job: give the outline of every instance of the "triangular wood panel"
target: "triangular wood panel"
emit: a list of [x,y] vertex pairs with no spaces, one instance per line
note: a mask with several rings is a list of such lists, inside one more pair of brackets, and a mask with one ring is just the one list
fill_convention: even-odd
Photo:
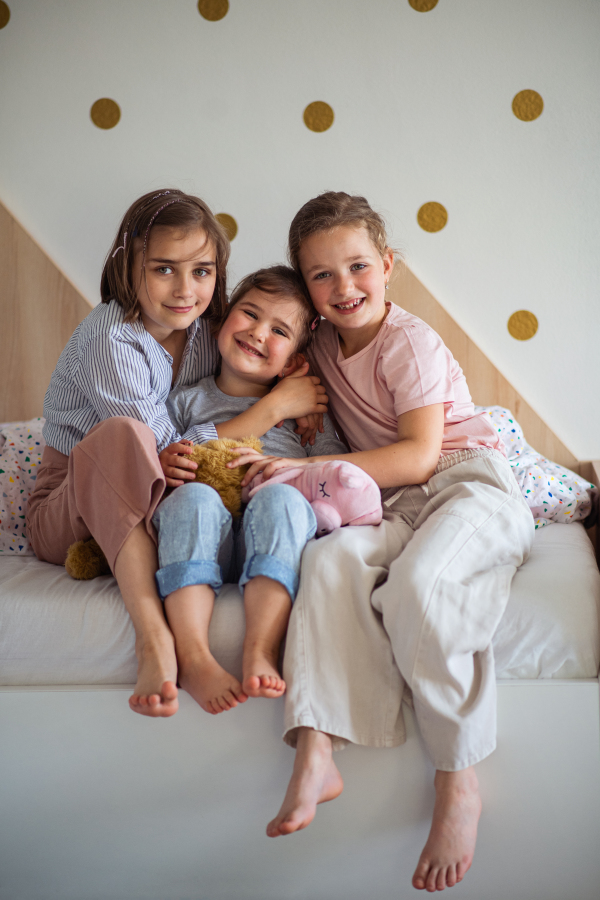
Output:
[[0,314],[2,324],[0,330],[0,421],[11,421],[28,419],[42,414],[44,396],[58,358],[77,325],[93,308],[9,212],[0,203]]
[[528,443],[544,456],[572,469],[578,471],[578,461],[573,454],[548,427],[534,410],[467,335],[407,266],[399,262],[390,285],[389,298],[403,308],[422,319],[438,333],[462,368],[475,403],[482,406],[499,405],[511,410],[521,425]]

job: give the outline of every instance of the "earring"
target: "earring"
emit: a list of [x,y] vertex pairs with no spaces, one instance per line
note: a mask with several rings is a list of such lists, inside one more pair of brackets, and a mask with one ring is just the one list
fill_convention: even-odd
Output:
[[388,290],[389,289],[389,285],[387,282],[385,285],[385,290]]

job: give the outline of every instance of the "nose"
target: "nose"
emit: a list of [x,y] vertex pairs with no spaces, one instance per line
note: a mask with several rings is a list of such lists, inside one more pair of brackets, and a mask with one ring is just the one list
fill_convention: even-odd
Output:
[[354,288],[354,283],[351,272],[343,272],[336,275],[334,284],[335,292],[338,296],[345,296],[353,292]]
[[174,296],[183,299],[188,299],[193,297],[193,277],[191,273],[181,273],[176,283],[174,291]]
[[265,341],[268,333],[268,323],[260,320],[256,320],[248,327],[248,334],[253,337],[256,341],[263,342]]

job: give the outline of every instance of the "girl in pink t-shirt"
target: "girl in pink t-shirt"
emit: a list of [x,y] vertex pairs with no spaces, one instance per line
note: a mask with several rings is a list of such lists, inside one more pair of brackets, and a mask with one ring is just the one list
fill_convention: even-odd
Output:
[[[534,523],[515,481],[497,436],[483,416],[476,415],[462,370],[437,334],[422,321],[384,299],[394,262],[383,222],[363,198],[329,192],[306,203],[291,224],[289,246],[291,264],[302,274],[315,307],[323,318],[312,355],[313,366],[326,386],[330,407],[353,452],[344,456],[306,459],[309,464],[335,458],[347,459],[372,476],[381,488],[386,511],[382,525],[340,529],[305,549],[299,594],[289,627],[284,668],[288,691],[286,702],[286,740],[297,748],[294,772],[281,810],[266,831],[271,836],[285,835],[308,826],[319,803],[336,798],[343,788],[331,751],[347,742],[388,747],[405,740],[400,704],[405,686],[411,690],[417,720],[436,769],[436,801],[430,834],[413,877],[414,888],[439,891],[460,881],[472,862],[481,805],[473,766],[495,748],[495,678],[491,638],[507,603],[513,573],[529,554]],[[265,478],[298,460],[262,458],[251,465],[245,483],[261,470]],[[239,462],[252,462],[251,454],[241,454]]]

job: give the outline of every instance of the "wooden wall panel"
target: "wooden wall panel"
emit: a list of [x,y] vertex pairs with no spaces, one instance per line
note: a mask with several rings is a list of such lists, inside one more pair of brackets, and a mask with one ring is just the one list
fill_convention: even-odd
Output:
[[579,472],[577,458],[548,427],[533,409],[466,334],[406,265],[398,264],[390,283],[389,298],[403,308],[427,322],[442,338],[464,371],[474,402],[481,406],[499,405],[510,409],[518,420],[530,445],[546,457]]
[[89,313],[92,307],[5,208],[0,203],[0,421],[11,421],[30,418],[42,414],[44,395],[59,355],[79,322]]

